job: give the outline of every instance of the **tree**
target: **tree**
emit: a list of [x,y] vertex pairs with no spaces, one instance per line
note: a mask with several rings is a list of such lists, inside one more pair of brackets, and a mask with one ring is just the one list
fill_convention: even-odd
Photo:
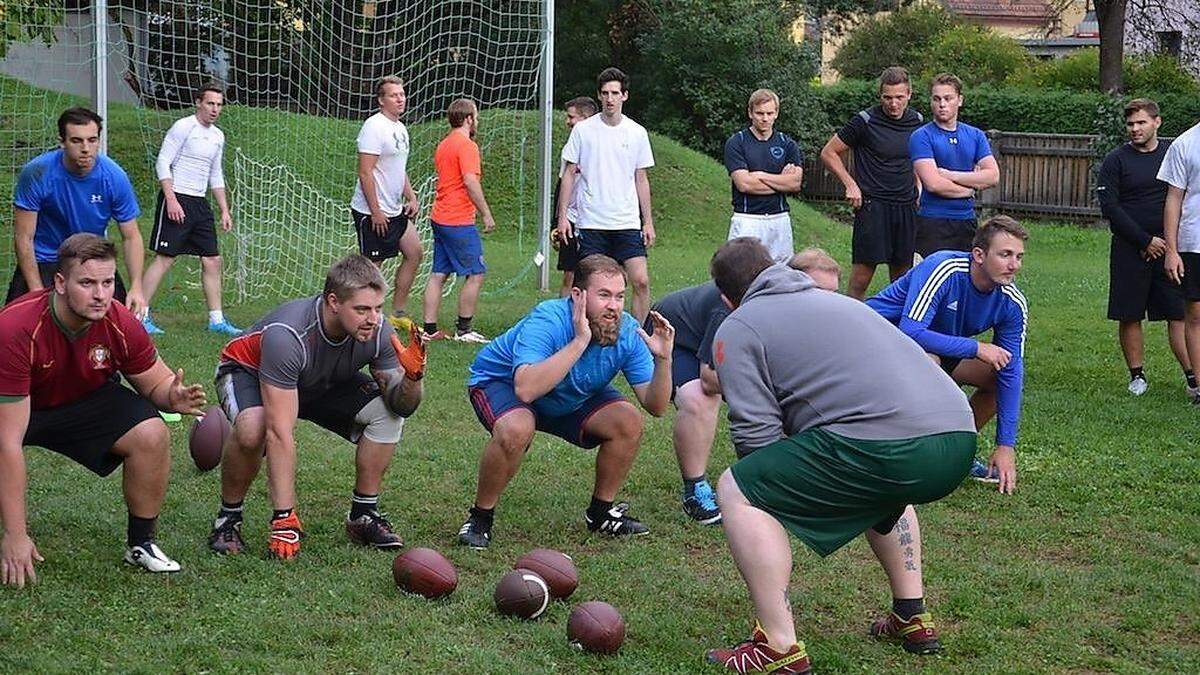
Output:
[[1094,0],[1100,36],[1100,54],[1099,65],[1101,90],[1110,94],[1119,94],[1124,88],[1122,66],[1124,50],[1125,20],[1128,0]]

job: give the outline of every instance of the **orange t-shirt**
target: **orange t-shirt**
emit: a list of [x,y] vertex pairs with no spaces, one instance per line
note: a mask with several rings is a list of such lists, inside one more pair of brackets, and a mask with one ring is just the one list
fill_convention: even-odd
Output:
[[466,135],[457,130],[452,130],[450,134],[440,142],[434,153],[434,163],[438,178],[435,197],[430,218],[439,225],[462,226],[474,224],[476,209],[470,199],[463,180],[463,174],[470,173],[482,177],[480,150],[478,145]]

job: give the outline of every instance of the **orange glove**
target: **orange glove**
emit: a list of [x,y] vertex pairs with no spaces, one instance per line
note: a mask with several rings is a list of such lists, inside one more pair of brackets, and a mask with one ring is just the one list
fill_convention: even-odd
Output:
[[405,372],[405,377],[414,381],[419,380],[423,377],[427,359],[425,345],[425,339],[422,329],[414,323],[410,323],[410,345],[405,346],[396,334],[391,335],[391,340],[401,365]]

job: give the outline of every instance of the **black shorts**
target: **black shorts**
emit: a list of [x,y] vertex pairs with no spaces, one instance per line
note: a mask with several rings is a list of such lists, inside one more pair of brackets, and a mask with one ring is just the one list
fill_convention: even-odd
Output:
[[[310,421],[354,443],[358,442],[363,427],[354,420],[362,409],[381,394],[376,381],[361,370],[354,379],[338,383],[327,389],[317,392],[299,391],[298,418]],[[222,366],[215,377],[219,403],[231,425],[241,411],[262,406],[260,382],[258,374],[238,366]]]
[[1184,265],[1184,275],[1181,288],[1184,299],[1188,302],[1200,302],[1200,253],[1188,252],[1181,252],[1180,255]]
[[941,250],[970,251],[976,230],[976,219],[962,220],[924,217],[917,214],[915,218],[915,249],[923,258]]
[[861,207],[855,211],[852,240],[852,263],[872,265],[881,264],[911,266],[915,249],[915,204],[887,202],[871,198],[864,198]]
[[1185,305],[1184,294],[1181,286],[1170,280],[1165,271],[1163,257],[1149,262],[1142,258],[1141,253],[1131,245],[1114,238],[1110,250],[1110,277],[1107,315],[1110,320],[1123,321],[1160,320],[1179,321],[1184,319]]
[[[5,302],[7,304],[24,294],[29,292],[28,286],[18,267],[14,272],[9,286]],[[37,263],[40,280],[45,288],[53,287],[54,278],[59,266],[59,262],[50,262],[42,263]],[[126,300],[126,289],[119,271],[115,277],[114,299],[124,304]]]
[[962,359],[953,357],[939,356],[939,365],[946,374],[952,377],[954,371],[962,361]]
[[219,255],[218,246],[213,214],[206,198],[180,194],[175,195],[184,211],[184,222],[178,223],[167,217],[164,194],[160,191],[157,199],[155,225],[150,237],[150,248],[159,254],[172,257],[183,255],[192,255],[206,257]]
[[110,451],[116,442],[134,427],[149,419],[159,419],[159,412],[151,402],[134,391],[113,380],[81,399],[53,408],[32,411],[23,444],[42,447],[67,457],[100,476],[110,475],[124,459]]
[[372,224],[370,214],[365,214],[351,209],[352,218],[357,235],[360,253],[366,257],[377,262],[399,256],[400,252],[400,241],[408,226],[408,218],[404,213],[388,218],[388,226],[384,236],[379,235]]
[[[579,239],[577,234],[566,241],[559,240],[559,244],[557,250],[557,258],[556,269],[565,272],[573,272],[578,264],[579,256]],[[574,231],[574,224],[572,223],[572,228]]]
[[638,229],[609,231],[605,230],[579,230],[576,237],[578,241],[578,261],[592,254],[604,254],[623,264],[627,260],[638,257],[647,257],[647,251],[644,242],[642,230]]

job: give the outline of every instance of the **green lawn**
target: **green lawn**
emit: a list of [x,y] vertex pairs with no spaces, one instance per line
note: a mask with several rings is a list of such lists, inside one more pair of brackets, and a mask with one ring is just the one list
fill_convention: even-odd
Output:
[[[704,649],[745,638],[752,610],[719,529],[695,527],[678,510],[679,480],[670,441],[671,416],[652,421],[623,497],[652,529],[651,536],[627,543],[588,536],[581,522],[592,482],[592,454],[540,435],[498,509],[495,545],[481,554],[452,545],[473,494],[477,456],[486,438],[464,396],[466,369],[475,348],[441,342],[432,347],[425,402],[409,423],[390,472],[382,504],[409,545],[441,549],[460,570],[460,589],[445,601],[431,602],[398,593],[390,578],[391,556],[350,546],[341,530],[353,478],[351,446],[304,422],[298,427],[300,513],[309,532],[301,559],[285,564],[261,559],[269,508],[261,478],[248,496],[246,533],[252,554],[228,560],[208,554],[204,541],[217,505],[218,472],[197,473],[186,454],[186,425],[173,426],[173,476],[161,522],[161,543],[185,568],[169,578],[139,573],[120,565],[125,519],[118,477],[102,480],[42,449],[28,450],[30,531],[47,561],[39,566],[40,583],[22,591],[0,588],[0,672],[38,671],[637,672],[698,672]],[[1160,325],[1148,331],[1149,392],[1138,400],[1128,396],[1113,324],[1104,320],[1107,234],[1035,223],[1019,285],[1029,298],[1031,318],[1018,493],[1008,498],[975,483],[922,510],[928,596],[946,648],[940,657],[915,657],[865,637],[867,623],[889,600],[885,580],[864,542],[858,540],[824,561],[798,547],[791,594],[800,632],[819,672],[1200,672],[1200,454],[1200,436]],[[728,182],[720,165],[656,136],[657,167],[651,173],[661,244],[651,253],[654,295],[705,280],[707,260],[727,231]],[[536,545],[556,548],[574,556],[582,580],[573,600],[605,599],[623,612],[629,633],[621,654],[607,659],[578,653],[564,639],[569,604],[557,603],[536,623],[503,619],[492,610],[492,588],[517,556]],[[167,361],[208,384],[222,340],[200,330],[202,306],[186,274],[176,273],[156,306],[167,333],[158,343]],[[114,155],[129,167],[146,205],[152,192],[138,121],[132,110],[113,111]],[[477,324],[484,333],[497,334],[541,299],[529,279],[485,299]],[[818,243],[848,264],[849,229],[798,203],[794,209],[797,244]],[[499,288],[529,252],[509,230],[485,243]],[[734,459],[723,424],[710,465],[714,478]],[[248,324],[270,305],[259,302],[229,306],[233,320]]]

